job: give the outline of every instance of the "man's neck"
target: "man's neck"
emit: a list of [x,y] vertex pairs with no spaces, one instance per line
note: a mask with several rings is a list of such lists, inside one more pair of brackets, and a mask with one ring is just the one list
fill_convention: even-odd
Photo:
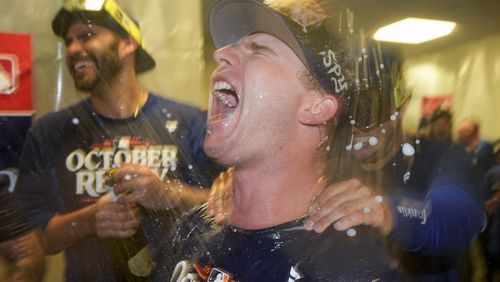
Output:
[[114,119],[119,119],[128,118],[137,114],[138,110],[144,105],[147,100],[148,95],[147,91],[142,90],[134,74],[129,74],[127,75],[121,74],[111,80],[104,83],[92,91],[90,98],[91,105],[97,113],[106,117]]
[[287,165],[268,167],[238,168],[237,166],[234,171],[233,188],[233,209],[230,218],[230,223],[241,228],[250,229],[260,229],[291,221],[299,218],[307,214],[313,197],[320,193],[323,187],[322,179],[323,165],[314,165],[314,164],[302,166],[295,165],[290,165],[294,161],[290,159]]

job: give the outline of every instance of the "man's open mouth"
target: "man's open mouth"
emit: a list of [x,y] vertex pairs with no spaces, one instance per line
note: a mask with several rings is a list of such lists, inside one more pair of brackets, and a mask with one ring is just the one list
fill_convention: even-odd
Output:
[[234,112],[239,103],[239,98],[235,89],[228,83],[224,81],[217,81],[213,83],[212,91],[213,99],[212,110],[211,114],[212,118],[216,117],[220,119],[224,119]]
[[72,62],[72,67],[74,72],[78,72],[82,71],[87,68],[94,67],[95,65],[93,61],[89,60],[75,60],[73,61]]

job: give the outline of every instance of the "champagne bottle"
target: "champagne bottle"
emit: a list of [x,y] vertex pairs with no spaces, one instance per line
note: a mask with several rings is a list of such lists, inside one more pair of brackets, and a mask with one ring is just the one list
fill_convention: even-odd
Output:
[[[133,282],[148,281],[153,268],[153,263],[151,257],[151,252],[146,238],[140,225],[139,228],[133,236],[126,238],[105,239],[105,244],[111,257],[113,265],[113,270],[116,276],[117,281],[126,281]],[[106,173],[107,178],[106,183],[110,187],[109,192],[111,201],[117,201],[118,197],[114,192],[113,188],[114,186],[110,177],[115,170],[112,170]]]
[[132,237],[120,239],[108,239],[106,243],[113,262],[113,269],[118,281],[131,281],[129,282],[149,281],[148,277],[151,273],[153,266],[151,258],[151,253],[145,237],[141,229],[139,229]]

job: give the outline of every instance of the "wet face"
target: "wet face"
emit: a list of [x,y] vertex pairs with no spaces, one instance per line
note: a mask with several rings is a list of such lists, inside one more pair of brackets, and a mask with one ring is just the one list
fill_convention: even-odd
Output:
[[206,153],[225,165],[234,165],[244,162],[253,161],[272,156],[288,148],[289,143],[297,129],[297,116],[302,98],[307,90],[299,80],[299,75],[305,67],[292,50],[284,43],[275,37],[268,34],[259,33],[244,37],[234,44],[220,49],[215,52],[214,57],[218,66],[212,75],[211,86],[211,95],[208,120],[208,131],[204,146]]
[[122,64],[119,55],[119,47],[120,39],[111,31],[103,27],[81,23],[75,23],[69,28],[65,38],[65,43],[67,48],[66,55],[66,62],[69,70],[74,80],[76,88],[83,91],[91,91],[105,83],[117,75],[122,68]]

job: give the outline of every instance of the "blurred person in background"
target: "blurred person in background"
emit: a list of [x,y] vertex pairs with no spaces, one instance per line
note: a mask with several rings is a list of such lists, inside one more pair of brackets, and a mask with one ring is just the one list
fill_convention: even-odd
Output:
[[442,108],[437,108],[431,115],[429,121],[429,138],[433,140],[444,142],[452,142],[452,134],[451,136],[452,128],[452,116],[451,112],[447,110]]
[[44,254],[40,238],[40,233],[30,221],[22,203],[14,192],[9,190],[12,179],[5,174],[0,174],[0,257],[4,258],[8,263],[8,268],[5,276],[0,276],[0,281],[41,281],[44,273]]
[[495,151],[495,165],[490,168],[486,173],[485,180],[487,191],[487,199],[485,203],[485,207],[489,217],[488,227],[485,233],[484,240],[485,238],[485,247],[488,270],[487,277],[488,281],[500,281],[500,140],[498,140],[492,144]]
[[495,157],[493,152],[493,148],[490,142],[485,140],[481,140],[480,135],[480,129],[479,125],[475,120],[471,119],[463,119],[459,124],[457,128],[457,143],[465,147],[466,151],[470,154],[475,165],[484,173],[495,164]]
[[[156,95],[143,88],[136,76],[155,67],[155,61],[145,49],[138,24],[113,0],[90,1],[66,1],[53,20],[52,27],[55,34],[61,37],[66,46],[66,63],[77,89],[89,93],[88,98],[63,110],[43,116],[28,132],[21,159],[18,187],[27,200],[30,215],[41,230],[43,244],[48,254],[65,251],[65,280],[70,281],[141,281],[147,278],[153,265],[149,255],[149,247],[142,248],[147,243],[153,249],[159,237],[173,226],[173,222],[182,211],[206,198],[207,191],[201,188],[209,186],[216,169],[203,152],[202,145],[205,133],[206,114],[195,108]],[[131,258],[139,249],[142,256],[138,267]]]
[[[484,182],[478,189],[480,189],[486,202],[492,202],[492,185],[484,178],[486,173],[495,163],[495,159],[492,146],[488,141],[480,139],[480,127],[477,121],[476,121],[471,118],[461,120],[457,127],[457,135],[456,142],[460,145],[464,147],[471,157],[474,164],[480,171],[483,176]],[[469,251],[469,257],[470,257],[468,265],[475,276],[481,276],[484,272],[488,272],[489,265],[486,263],[487,259],[486,255],[489,238],[491,231],[490,229],[492,221],[490,215],[486,231],[484,232],[473,242]],[[492,213],[487,209],[488,215]]]

